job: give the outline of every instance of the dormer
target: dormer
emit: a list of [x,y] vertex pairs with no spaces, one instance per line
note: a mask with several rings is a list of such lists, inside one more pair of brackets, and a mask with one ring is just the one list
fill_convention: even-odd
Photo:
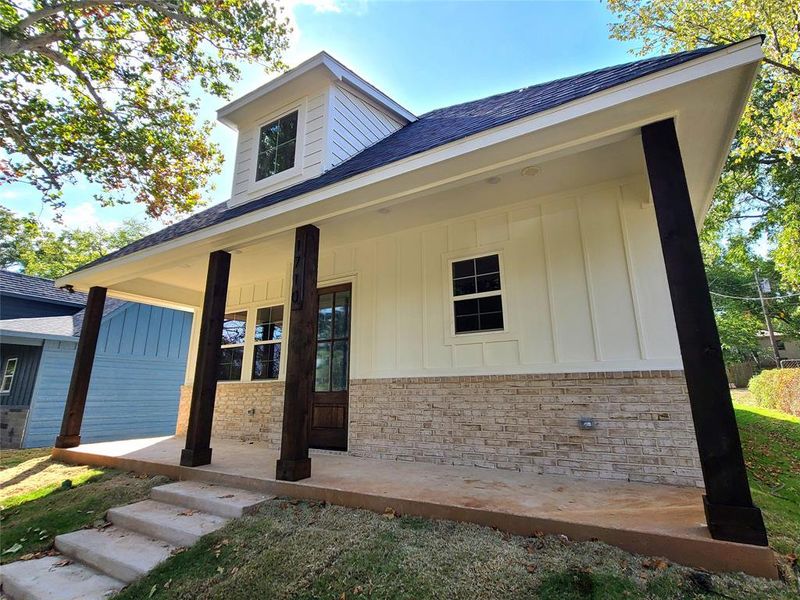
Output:
[[220,121],[238,132],[238,136],[233,183],[229,207],[236,206],[318,176],[386,137],[416,119],[414,115],[327,54],[322,52],[221,109],[216,113]]

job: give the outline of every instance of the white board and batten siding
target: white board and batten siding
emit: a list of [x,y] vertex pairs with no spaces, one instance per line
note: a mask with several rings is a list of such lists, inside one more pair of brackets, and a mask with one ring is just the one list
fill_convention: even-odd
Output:
[[330,154],[326,170],[337,165],[398,130],[402,125],[399,121],[354,91],[340,85],[331,87],[329,149]]
[[[179,388],[184,378],[192,320],[192,313],[132,303],[128,303],[104,317],[100,331],[81,432],[82,442],[90,442],[167,435],[173,434],[178,408]],[[51,446],[59,432],[76,350],[76,342],[45,340],[23,443],[24,447]]]
[[[653,207],[648,201],[646,182],[625,180],[551,197],[535,199],[499,209],[404,231],[332,249],[322,246],[319,261],[319,286],[351,280],[353,284],[351,378],[362,378],[469,374],[538,373],[662,369],[680,369],[680,357]],[[455,335],[453,330],[450,261],[497,252],[501,262],[505,331]],[[264,290],[283,289],[283,303],[288,303],[289,285],[279,285],[280,273],[273,273],[271,281],[256,282],[230,290],[228,305],[255,308],[267,300]]]
[[[332,84],[282,107],[266,105],[260,117],[239,128],[232,190],[229,205],[235,206],[260,197],[302,181],[316,177],[398,130],[402,125],[396,118],[354,90],[342,84]],[[298,110],[298,149],[294,165],[299,168],[286,178],[280,174],[259,182],[255,182],[256,145],[259,131],[262,126],[294,110]]]

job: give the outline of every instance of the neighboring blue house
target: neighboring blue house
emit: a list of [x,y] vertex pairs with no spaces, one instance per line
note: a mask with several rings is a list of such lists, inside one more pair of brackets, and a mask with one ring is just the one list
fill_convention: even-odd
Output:
[[[108,298],[104,311],[82,430],[82,441],[90,442],[174,434],[179,396],[178,390],[184,379],[192,317],[191,313]],[[85,295],[57,290],[52,281],[0,270],[0,305],[3,317],[0,323],[0,444],[4,447],[35,447],[52,445],[59,431],[82,320]],[[9,318],[9,303],[15,311],[24,311],[25,318]],[[52,314],[59,307],[68,314]]]

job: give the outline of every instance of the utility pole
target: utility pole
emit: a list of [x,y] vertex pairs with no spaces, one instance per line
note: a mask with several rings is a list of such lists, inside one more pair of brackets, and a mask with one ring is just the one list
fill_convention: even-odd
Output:
[[759,296],[765,320],[767,332],[769,337],[773,355],[777,368],[781,368],[780,357],[779,351],[773,330],[772,323],[767,310],[767,304],[763,294],[762,281],[759,275],[758,268],[755,271],[755,277]]

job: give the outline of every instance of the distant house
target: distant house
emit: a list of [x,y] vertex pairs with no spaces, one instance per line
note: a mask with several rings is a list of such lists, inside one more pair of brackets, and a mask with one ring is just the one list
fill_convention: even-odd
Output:
[[[0,393],[0,446],[5,447],[35,447],[52,445],[59,431],[87,296],[57,289],[50,280],[4,271],[0,271]],[[83,426],[86,440],[97,441],[172,434],[180,398],[178,388],[184,377],[192,319],[192,313],[110,299],[104,309],[94,372],[91,381]]]
[[[783,333],[775,332],[774,335],[779,356],[781,361],[790,360],[800,360],[800,340],[794,338]],[[772,347],[768,332],[763,330],[758,332],[757,337],[760,350],[759,353],[759,366],[766,367],[771,367],[775,366]]]

